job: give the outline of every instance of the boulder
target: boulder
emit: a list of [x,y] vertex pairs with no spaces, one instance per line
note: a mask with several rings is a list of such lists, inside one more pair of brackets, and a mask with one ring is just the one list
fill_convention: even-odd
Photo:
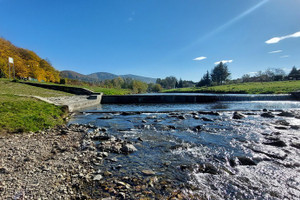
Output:
[[149,176],[154,175],[155,175],[155,172],[151,170],[142,170],[143,175]]
[[242,114],[238,112],[234,112],[233,115],[233,119],[241,119],[246,117]]
[[277,120],[275,123],[277,125],[288,126],[291,124],[285,120]]
[[213,122],[213,120],[205,117],[200,118],[204,121],[211,122]]
[[247,157],[238,157],[239,164],[242,165],[256,165],[256,163],[251,159]]
[[270,112],[265,112],[261,114],[261,117],[268,118],[274,118],[275,116]]
[[282,111],[282,112],[278,114],[278,116],[289,117],[294,117],[295,116],[292,112]]
[[122,153],[129,154],[127,153],[131,153],[137,151],[137,150],[134,145],[130,144],[126,144],[124,145],[123,145],[121,149]]
[[181,115],[176,118],[181,119],[183,119],[181,120],[186,119],[186,117],[182,115]]
[[286,143],[280,140],[276,140],[276,141],[265,142],[262,144],[273,146],[280,147],[284,147],[288,145],[284,144]]
[[203,173],[207,173],[212,174],[214,175],[219,174],[219,170],[213,165],[210,163],[203,163],[205,164],[200,164],[199,167],[198,172]]
[[100,181],[102,179],[102,175],[98,174],[94,176],[93,181]]

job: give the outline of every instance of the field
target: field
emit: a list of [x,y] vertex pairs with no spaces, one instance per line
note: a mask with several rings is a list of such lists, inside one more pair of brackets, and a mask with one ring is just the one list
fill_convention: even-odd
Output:
[[29,97],[21,96],[19,95],[30,95],[46,97],[55,96],[61,96],[72,95],[67,93],[35,87],[23,84],[8,81],[7,79],[0,79],[0,132],[21,132],[36,131],[55,126],[64,123],[63,117],[66,115],[66,111],[62,107],[58,107]]
[[124,95],[133,93],[130,91],[132,90],[127,89],[123,89],[109,88],[102,88],[94,86],[84,86],[84,88],[86,88],[95,92],[103,93],[105,95]]
[[198,87],[192,88],[184,88],[165,90],[162,92],[169,93],[190,93],[188,92],[195,93],[231,93],[252,94],[287,94],[295,91],[300,90],[300,81],[279,81],[275,82],[257,82],[243,83],[237,84],[225,85],[206,87],[196,88]]

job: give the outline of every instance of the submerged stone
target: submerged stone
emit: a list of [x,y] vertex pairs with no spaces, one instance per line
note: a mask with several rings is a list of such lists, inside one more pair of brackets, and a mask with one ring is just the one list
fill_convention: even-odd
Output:
[[262,144],[269,145],[279,147],[284,147],[288,145],[284,144],[286,143],[280,140],[276,140],[278,141],[265,142]]
[[142,170],[143,175],[149,176],[154,175],[155,175],[155,172],[151,170]]
[[270,112],[265,112],[261,114],[261,117],[268,118],[274,118],[275,116]]
[[287,111],[282,111],[282,112],[277,115],[279,116],[288,117],[292,117],[296,116],[292,113]]
[[238,157],[239,164],[242,165],[256,165],[256,163],[251,159],[247,157]]
[[126,144],[122,146],[121,151],[124,153],[131,153],[137,151],[137,150],[134,145],[130,144]]
[[198,172],[203,173],[207,173],[212,174],[214,175],[219,174],[219,170],[213,165],[210,163],[203,163],[205,164],[200,164],[199,167]]

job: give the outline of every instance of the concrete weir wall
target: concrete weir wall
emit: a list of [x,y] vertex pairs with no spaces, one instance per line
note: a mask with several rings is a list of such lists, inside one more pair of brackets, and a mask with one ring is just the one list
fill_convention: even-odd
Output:
[[278,101],[295,100],[293,96],[291,95],[235,95],[180,95],[165,95],[119,95],[107,96],[103,96],[101,103],[104,104],[123,104],[156,103],[204,103],[220,101]]

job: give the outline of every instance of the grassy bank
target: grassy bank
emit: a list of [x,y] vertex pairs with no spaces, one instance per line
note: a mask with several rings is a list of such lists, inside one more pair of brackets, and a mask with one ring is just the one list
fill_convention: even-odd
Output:
[[[98,86],[91,86],[82,82],[81,83],[80,85],[63,84],[47,83],[43,83],[41,84],[46,84],[62,86],[71,87],[85,88],[97,93],[103,93],[105,95],[121,95],[132,94],[132,91],[130,89],[126,89],[108,88],[102,88]],[[38,82],[34,82],[32,83],[36,83]]]
[[64,92],[53,90],[46,89],[32,86],[27,85],[16,82],[9,81],[8,79],[0,79],[0,96],[1,94],[20,95],[26,95],[35,96],[48,97],[67,96],[73,95],[72,94]]
[[66,110],[61,107],[58,107],[32,98],[19,95],[29,95],[45,97],[67,96],[72,94],[51,90],[40,88],[18,83],[12,82],[6,79],[0,79],[0,132],[19,132],[36,131],[62,124],[64,123],[64,119],[63,119],[66,114]]
[[183,88],[167,90],[162,91],[168,93],[173,93],[177,92],[182,93],[189,93],[187,92],[196,93],[234,93],[255,94],[287,94],[295,91],[300,90],[300,81],[279,81],[275,82],[254,82],[235,84],[206,87],[196,88]]
[[0,132],[19,132],[36,131],[62,124],[64,123],[63,116],[66,112],[60,107],[49,104],[32,98],[26,97],[21,97],[13,95],[0,95]]

